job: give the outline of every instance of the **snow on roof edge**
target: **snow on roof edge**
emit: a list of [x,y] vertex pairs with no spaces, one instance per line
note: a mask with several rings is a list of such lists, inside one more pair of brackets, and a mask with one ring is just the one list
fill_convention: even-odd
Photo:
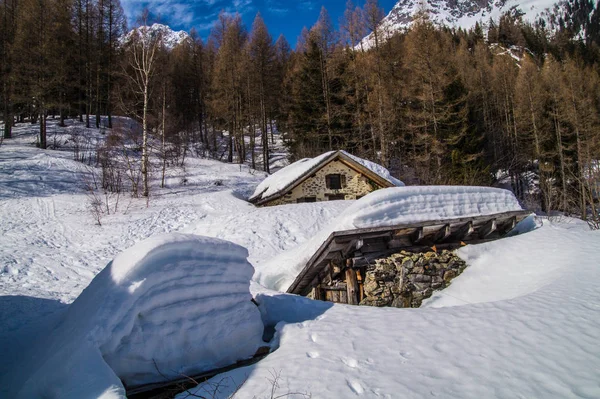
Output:
[[284,192],[296,183],[299,182],[314,170],[339,156],[343,156],[370,171],[389,183],[393,186],[402,187],[406,184],[398,179],[394,178],[386,168],[376,163],[353,155],[342,150],[330,151],[313,158],[303,158],[281,169],[263,180],[256,188],[249,201],[262,200],[272,197]]

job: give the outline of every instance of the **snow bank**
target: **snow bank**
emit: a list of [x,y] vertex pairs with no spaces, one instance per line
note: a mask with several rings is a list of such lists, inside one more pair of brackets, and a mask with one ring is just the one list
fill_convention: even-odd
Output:
[[[300,178],[310,170],[331,157],[337,151],[330,151],[313,158],[305,158],[295,162],[271,175],[261,182],[256,188],[253,195],[250,198],[251,200],[258,197],[265,198],[277,193],[285,188],[290,184]],[[403,182],[391,176],[390,172],[382,166],[375,163],[355,156],[343,151],[338,151],[387,180],[392,184],[399,187],[404,186]]]
[[50,336],[40,342],[23,365],[13,369],[30,371],[29,375],[12,375],[10,381],[15,390],[8,397],[38,397],[52,391],[59,397],[95,397],[107,392],[124,395],[120,380],[127,386],[162,381],[228,365],[252,356],[261,344],[263,327],[259,310],[251,301],[249,282],[254,269],[247,261],[247,250],[227,241],[190,235],[172,234],[153,237],[136,245],[119,255],[101,271],[69,308]]
[[257,268],[254,279],[266,287],[282,291],[288,288],[309,259],[332,232],[359,228],[380,227],[416,222],[493,214],[502,212],[522,210],[515,196],[508,190],[486,187],[446,186],[412,186],[408,187],[383,189],[373,192],[357,201],[344,212],[337,219],[308,241],[288,251],[284,252]]
[[[487,273],[477,273],[473,281],[466,281],[469,268],[452,282],[448,292],[467,300],[483,300],[487,302],[439,309],[405,309],[350,306],[309,300],[298,296],[272,293],[258,295],[257,299],[266,314],[279,321],[274,339],[279,343],[279,348],[257,364],[219,375],[195,392],[202,394],[220,381],[246,381],[235,394],[236,399],[271,397],[273,371],[280,375],[274,396],[333,398],[562,398],[600,398],[600,266],[600,231],[591,231],[585,226],[573,229],[545,222],[544,226],[530,233],[471,247],[483,249],[470,254],[469,261],[485,262]],[[530,286],[515,291],[513,286],[525,283]],[[461,291],[449,291],[455,287],[462,287]],[[226,398],[228,392],[215,398]]]

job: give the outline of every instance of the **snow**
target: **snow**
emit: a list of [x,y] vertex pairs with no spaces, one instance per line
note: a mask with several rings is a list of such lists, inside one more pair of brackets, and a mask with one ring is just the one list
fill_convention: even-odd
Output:
[[[250,199],[251,200],[258,198],[267,198],[281,191],[300,178],[312,169],[331,157],[337,151],[331,151],[322,154],[314,158],[305,158],[297,161],[282,169],[281,169],[269,176],[258,185]],[[377,174],[391,183],[396,186],[404,186],[403,182],[391,176],[390,172],[382,166],[370,161],[355,156],[343,151],[338,151],[349,157],[358,163]]]
[[332,155],[335,151],[331,151],[314,158],[303,158],[272,174],[262,181],[256,188],[250,199],[251,200],[260,196],[260,198],[266,198],[282,190],[291,183],[299,178],[311,169]]
[[[25,356],[10,376],[9,397],[26,397],[41,396],[50,390],[60,397],[77,398],[110,390],[122,393],[123,388],[119,379],[128,386],[162,381],[226,366],[252,356],[262,343],[263,326],[258,308],[252,302],[248,285],[254,269],[246,260],[247,252],[244,248],[219,239],[179,234],[157,235],[139,243],[115,257],[69,307],[50,335],[34,346],[32,358]],[[35,370],[28,374],[20,370]],[[84,381],[90,384],[82,387]]]
[[339,151],[341,152],[366,168],[372,171],[386,180],[393,184],[395,186],[402,187],[406,185],[400,180],[392,176],[389,171],[384,167],[378,164],[373,162],[353,155],[345,151]]
[[[216,237],[246,246],[257,275],[282,254],[307,255],[298,249],[319,236],[328,235],[331,226],[367,225],[382,216],[390,222],[442,212],[445,217],[465,212],[489,212],[518,206],[501,191],[480,192],[479,201],[433,202],[437,188],[412,188],[381,190],[358,201],[339,201],[257,208],[244,201],[264,176],[243,166],[225,164],[210,160],[188,157],[185,168],[169,169],[165,189],[159,189],[159,174],[153,169],[150,201],[122,196],[118,211],[104,216],[100,227],[89,214],[86,193],[79,181],[87,168],[78,173],[65,141],[67,137],[52,133],[48,142],[57,142],[59,151],[44,151],[33,147],[36,126],[17,124],[14,137],[0,145],[0,355],[0,397],[15,397],[17,391],[28,397],[122,397],[123,389],[117,375],[102,357],[101,348],[116,357],[123,352],[108,350],[115,344],[107,324],[91,324],[99,316],[110,316],[114,331],[123,331],[114,322],[138,305],[115,309],[114,317],[100,311],[113,300],[138,296],[140,304],[152,305],[142,293],[157,274],[147,269],[150,279],[132,263],[142,255],[121,258],[130,263],[116,274],[122,289],[103,297],[79,318],[71,304],[79,296],[92,300],[81,291],[93,281],[94,288],[104,284],[117,290],[111,272],[101,270],[111,259],[145,239],[173,232]],[[523,234],[485,244],[467,246],[458,252],[470,265],[446,290],[435,294],[421,309],[365,308],[314,301],[269,290],[252,280],[249,291],[256,297],[263,322],[277,329],[271,344],[274,351],[256,364],[219,375],[199,388],[200,392],[220,386],[217,397],[225,397],[240,386],[235,398],[271,397],[297,392],[319,397],[430,397],[600,397],[600,266],[600,231],[590,231],[586,223],[566,218],[528,218]],[[430,205],[425,210],[407,194],[418,189]],[[389,201],[386,207],[363,206],[373,198]],[[101,140],[102,132],[90,128],[85,134]],[[406,191],[406,197],[387,196],[388,190]],[[69,320],[78,328],[66,332]],[[56,129],[55,122],[49,119],[49,130]],[[246,263],[242,273],[252,273]],[[242,255],[232,248],[232,257]],[[198,270],[188,272],[194,279]],[[186,292],[185,284],[177,287]]]
[[[424,2],[413,0],[399,0],[380,24],[380,29],[386,37],[390,37],[397,32],[407,29],[412,25],[414,16],[423,5],[428,11],[429,19],[435,24],[468,30],[474,27],[477,22],[486,30],[490,19],[497,23],[501,15],[516,7],[523,12],[522,20],[533,22],[540,17],[547,9],[551,9],[559,1],[551,0],[509,0],[502,2],[491,2],[483,3],[484,7],[480,4],[473,4],[468,11],[460,11],[460,7],[464,8],[470,5],[448,1],[428,0]],[[367,50],[374,45],[374,41],[369,34],[356,48]]]
[[522,210],[517,198],[508,190],[486,187],[446,186],[409,186],[409,187],[381,189],[371,193],[357,201],[315,236],[301,245],[280,254],[258,267],[254,279],[266,287],[285,292],[311,257],[332,232],[362,228],[393,226],[401,224],[492,214],[504,212]]
[[120,39],[120,43],[125,44],[130,40],[136,30],[142,31],[144,37],[152,38],[158,35],[160,35],[162,42],[166,48],[170,50],[174,48],[185,41],[191,39],[188,33],[184,31],[173,31],[169,26],[157,23],[155,23],[150,26],[142,26],[134,29],[124,35]]
[[[465,247],[458,254],[467,256],[470,267],[451,283],[450,288],[437,294],[447,302],[434,301],[438,308],[406,309],[357,307],[313,301],[292,295],[270,292],[259,293],[257,298],[264,314],[273,315],[271,322],[278,322],[275,338],[279,348],[259,363],[220,375],[208,382],[231,381],[216,397],[223,398],[238,384],[245,381],[236,393],[235,398],[268,397],[274,372],[279,374],[277,394],[301,393],[318,397],[414,398],[433,397],[487,398],[526,397],[592,398],[600,396],[600,292],[598,288],[600,231],[592,232],[581,224],[574,226],[546,222],[542,227],[529,233],[485,244]],[[303,398],[308,396],[296,394],[288,397]]]

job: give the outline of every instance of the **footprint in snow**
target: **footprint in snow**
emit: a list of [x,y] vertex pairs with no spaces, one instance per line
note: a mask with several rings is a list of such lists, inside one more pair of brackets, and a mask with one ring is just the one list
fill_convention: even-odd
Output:
[[342,362],[347,366],[351,368],[357,368],[358,366],[358,362],[356,359],[350,358],[341,358]]
[[355,394],[360,395],[363,393],[364,393],[364,389],[362,385],[361,385],[359,381],[352,379],[347,379],[346,381],[349,387]]
[[319,352],[313,351],[305,353],[309,359],[310,358],[314,359],[320,357],[320,356]]

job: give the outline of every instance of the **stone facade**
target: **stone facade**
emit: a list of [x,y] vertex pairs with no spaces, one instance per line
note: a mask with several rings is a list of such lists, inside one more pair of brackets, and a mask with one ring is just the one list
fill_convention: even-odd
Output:
[[[343,195],[346,200],[357,199],[365,195],[382,187],[364,175],[339,160],[333,160],[324,166],[311,176],[283,196],[265,204],[267,206],[296,203],[305,198],[315,198],[315,201],[325,201],[329,200],[329,196],[339,195]],[[326,176],[331,174],[339,174],[345,177],[345,186],[338,190],[326,188]]]
[[377,260],[374,266],[369,267],[366,272],[364,284],[364,298],[359,305],[376,306],[410,307],[415,308],[420,307],[423,300],[430,297],[434,291],[444,289],[449,285],[451,280],[458,276],[466,267],[466,263],[452,252],[445,250],[439,253],[435,252],[417,253],[402,251],[387,258]]

